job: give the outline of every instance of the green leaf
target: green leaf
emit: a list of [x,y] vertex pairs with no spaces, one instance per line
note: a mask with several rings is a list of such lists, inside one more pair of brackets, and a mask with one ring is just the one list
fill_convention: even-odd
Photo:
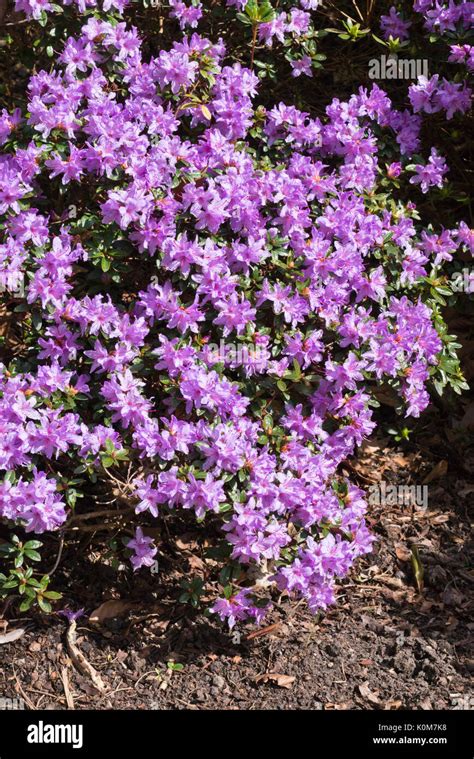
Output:
[[29,610],[32,604],[33,600],[31,597],[25,597],[22,601],[19,608],[20,612],[24,612]]
[[44,597],[51,600],[58,600],[62,598],[62,594],[58,592],[54,591],[47,591],[43,593]]
[[31,560],[37,562],[41,561],[41,557],[39,553],[37,551],[30,549],[25,549],[24,552],[27,557]]
[[240,12],[236,14],[237,19],[242,23],[246,24],[247,25],[251,25],[252,22],[251,21],[248,16],[247,16],[243,13]]
[[115,447],[113,441],[109,438],[107,438],[105,442],[105,448],[108,453],[112,453],[115,451]]
[[38,603],[43,612],[48,613],[52,612],[52,607],[50,603],[41,596],[38,596]]
[[41,541],[35,540],[28,540],[24,545],[24,549],[27,550],[36,549],[40,548],[43,545]]
[[3,583],[2,588],[5,589],[12,589],[17,587],[18,585],[18,579],[16,578],[12,578],[14,579],[10,579]]

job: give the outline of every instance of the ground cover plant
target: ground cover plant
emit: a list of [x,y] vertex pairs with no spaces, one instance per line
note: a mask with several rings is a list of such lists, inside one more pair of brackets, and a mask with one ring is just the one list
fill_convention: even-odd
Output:
[[[123,1],[49,3],[16,1],[4,50],[12,50],[19,33],[36,44],[18,53],[19,78],[2,92],[0,183],[1,244],[0,259],[5,321],[0,372],[0,518],[5,529],[0,594],[26,611],[36,602],[45,613],[63,606],[39,550],[52,532],[60,535],[60,550],[76,532],[92,532],[109,550],[104,559],[117,569],[129,561],[129,572],[153,571],[159,559],[161,530],[172,536],[176,523],[195,524],[210,539],[207,554],[214,568],[207,580],[183,578],[179,603],[204,604],[228,624],[264,620],[277,590],[303,598],[314,613],[335,603],[338,583],[375,540],[365,521],[366,493],[340,469],[375,429],[381,391],[390,395],[401,417],[419,418],[434,394],[467,389],[457,355],[459,344],[446,325],[445,307],[467,308],[450,283],[472,257],[473,246],[465,158],[471,149],[463,126],[470,118],[472,51],[469,39],[474,4],[418,2],[400,10],[371,3],[358,17],[311,0],[281,3],[257,2],[140,4]],[[330,64],[333,44],[357,58],[359,48],[408,56],[414,27],[416,52],[440,58],[439,73],[389,87],[372,81],[333,91],[315,106],[306,92]],[[150,17],[161,34],[146,33]]]

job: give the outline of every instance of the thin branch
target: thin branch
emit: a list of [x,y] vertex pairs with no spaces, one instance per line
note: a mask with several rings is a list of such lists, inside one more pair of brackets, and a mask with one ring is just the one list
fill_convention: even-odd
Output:
[[114,509],[108,509],[98,510],[93,512],[89,512],[85,514],[75,514],[69,519],[67,524],[69,525],[75,522],[98,518],[101,518],[109,516],[113,516],[120,517],[126,514],[132,513],[134,509],[130,507],[129,508],[120,510]]
[[62,555],[64,546],[65,539],[63,534],[62,533],[60,540],[60,542],[57,557],[54,565],[51,570],[47,573],[49,577],[54,574],[58,567],[61,560]]

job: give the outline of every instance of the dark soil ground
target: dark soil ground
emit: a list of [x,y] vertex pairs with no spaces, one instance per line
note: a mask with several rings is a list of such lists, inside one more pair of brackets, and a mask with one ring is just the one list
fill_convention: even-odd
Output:
[[[219,623],[175,601],[171,589],[182,571],[199,571],[202,562],[191,534],[180,540],[181,554],[156,576],[138,575],[131,584],[115,582],[112,570],[97,561],[92,551],[77,552],[74,587],[59,568],[55,584],[68,580],[68,605],[75,609],[84,607],[85,615],[77,622],[77,648],[106,684],[102,692],[71,658],[66,644],[67,620],[60,616],[15,618],[11,609],[4,614],[1,631],[24,627],[25,635],[13,642],[1,645],[0,697],[23,699],[28,709],[213,709],[405,709],[474,708],[474,689],[470,681],[474,668],[472,606],[473,573],[471,568],[468,509],[473,500],[474,443],[472,434],[474,407],[464,403],[464,417],[448,424],[446,411],[435,411],[425,418],[417,432],[415,445],[394,443],[390,436],[376,438],[366,445],[352,467],[350,475],[366,489],[376,482],[428,485],[428,506],[406,503],[370,506],[369,521],[378,538],[375,549],[340,588],[338,604],[324,615],[312,617],[302,605],[281,596],[266,629],[244,628],[230,633]],[[120,598],[123,608],[117,607],[112,618],[93,624],[90,612],[111,598]],[[413,563],[412,548],[416,546],[421,564]],[[421,566],[424,577],[416,579],[414,569]]]

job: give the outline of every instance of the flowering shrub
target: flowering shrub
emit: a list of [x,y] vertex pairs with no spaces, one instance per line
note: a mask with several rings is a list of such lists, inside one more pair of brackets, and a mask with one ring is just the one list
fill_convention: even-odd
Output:
[[[145,530],[150,521],[173,513],[220,530],[223,596],[212,607],[230,626],[243,619],[261,620],[270,606],[262,591],[269,583],[306,599],[313,612],[334,602],[336,580],[346,575],[357,557],[370,551],[373,540],[364,520],[364,492],[340,474],[341,465],[374,429],[377,387],[383,384],[396,393],[406,414],[416,417],[428,406],[430,386],[466,387],[441,314],[442,293],[433,273],[461,247],[472,249],[472,235],[462,223],[439,234],[421,227],[415,203],[399,199],[402,181],[420,196],[443,184],[448,165],[435,146],[421,158],[421,115],[427,101],[417,84],[409,91],[413,110],[398,109],[381,87],[361,88],[346,101],[334,98],[320,119],[283,102],[268,109],[258,104],[259,79],[254,70],[231,60],[222,40],[214,42],[194,32],[154,55],[144,56],[137,29],[115,18],[91,14],[78,33],[66,40],[52,71],[40,70],[29,81],[27,107],[1,117],[0,202],[3,239],[0,249],[0,275],[20,323],[21,341],[15,349],[6,346],[0,372],[0,467],[8,472],[0,486],[0,518],[35,535],[82,524],[94,514],[93,498],[111,496],[117,516],[133,507],[134,537],[125,538],[134,570],[153,565],[159,548]],[[173,2],[172,11],[183,26],[195,27],[202,6]],[[36,17],[56,9],[52,2],[16,1],[17,9]],[[444,82],[437,102],[448,114],[455,109]],[[455,103],[466,111],[468,91],[455,85]],[[128,3],[103,1],[102,11],[123,10]],[[259,34],[270,41],[269,22],[258,21]],[[252,4],[232,3],[251,18]],[[98,3],[77,0],[80,13]],[[16,586],[11,577],[4,577],[4,592]],[[301,2],[309,10],[318,3]]]

